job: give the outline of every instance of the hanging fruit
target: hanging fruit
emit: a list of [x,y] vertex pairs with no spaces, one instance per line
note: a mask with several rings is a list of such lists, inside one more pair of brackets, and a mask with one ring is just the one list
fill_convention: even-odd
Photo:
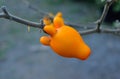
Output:
[[46,17],[43,20],[43,21],[45,25],[43,29],[49,36],[43,36],[40,38],[40,42],[44,45],[50,46],[53,51],[59,55],[64,57],[71,58],[77,58],[83,60],[87,59],[89,56],[91,52],[90,47],[85,43],[80,34],[80,33],[73,28],[69,26],[64,24],[64,19],[62,17],[62,13],[60,12],[58,12],[54,18],[53,20],[53,24],[50,19]]

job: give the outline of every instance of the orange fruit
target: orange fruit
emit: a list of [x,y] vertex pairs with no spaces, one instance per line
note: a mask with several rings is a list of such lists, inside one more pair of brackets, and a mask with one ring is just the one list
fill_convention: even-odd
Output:
[[54,27],[57,28],[61,28],[59,27],[64,26],[64,19],[62,17],[62,13],[60,12],[58,12],[54,18],[53,23],[54,21]]
[[54,26],[53,25],[53,24],[49,18],[50,17],[45,17],[44,16],[43,21],[45,25],[45,27],[43,29],[46,33],[52,36],[53,35],[56,33],[56,30]]
[[59,28],[57,32],[51,39],[50,45],[53,50],[58,54],[64,57],[73,58],[77,58],[83,60],[87,59],[90,54],[90,49],[85,43],[79,33],[74,29],[68,26],[61,26],[63,27]]
[[43,36],[40,38],[40,42],[44,45],[49,46],[50,42],[50,37],[48,36]]
[[[41,39],[45,40],[40,42],[42,42],[42,44],[47,45],[49,45],[55,53],[56,52],[59,55],[64,57],[73,58],[77,58],[83,60],[87,59],[89,56],[91,51],[89,46],[85,43],[80,34],[73,28],[64,24],[64,19],[62,17],[62,13],[60,12],[58,13],[57,14],[54,18],[53,23],[52,25],[52,23],[46,24],[45,22],[46,26],[45,25],[44,29],[50,36],[50,38],[46,39],[46,37],[43,38],[45,39],[41,38]],[[44,19],[46,23],[48,21]],[[49,39],[49,43],[48,41]]]

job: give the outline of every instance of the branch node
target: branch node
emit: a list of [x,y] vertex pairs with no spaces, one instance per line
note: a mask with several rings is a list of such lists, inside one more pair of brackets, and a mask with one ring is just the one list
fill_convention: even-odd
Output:
[[8,13],[6,6],[2,6],[1,8],[4,13],[6,16],[7,17],[11,20],[12,20],[12,16],[11,18],[9,11]]
[[41,22],[40,28],[43,29],[45,25],[43,22],[43,19],[40,19],[40,24]]
[[[120,35],[120,29],[107,29],[109,28],[106,29],[101,27],[101,25],[104,20],[105,16],[106,16],[110,6],[116,1],[118,0],[106,0],[106,4],[105,4],[101,17],[94,23],[98,25],[97,26],[93,28],[90,29],[84,28],[88,30],[83,31],[80,31],[81,36],[82,35],[94,33],[99,33],[103,32],[110,33],[119,33]],[[0,18],[3,18],[15,21],[22,24],[28,25],[33,27],[42,29],[42,31],[44,26],[43,19],[42,19],[38,22],[40,23],[33,22],[19,17],[15,16],[10,13],[9,12],[6,7],[7,6],[2,6],[1,8],[3,12],[0,13]],[[64,23],[71,26],[76,26],[81,27],[81,26],[74,24],[68,23]],[[48,14],[44,13],[42,14],[50,16],[48,15],[50,14],[46,13]],[[52,18],[53,20],[53,17],[49,17]]]
[[9,16],[9,14],[6,8],[6,6],[2,6],[1,8],[4,13],[8,16]]

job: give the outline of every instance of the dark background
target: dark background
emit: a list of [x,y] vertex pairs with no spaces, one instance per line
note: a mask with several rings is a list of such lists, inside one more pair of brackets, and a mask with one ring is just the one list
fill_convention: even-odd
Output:
[[[49,47],[43,46],[43,45],[39,43],[39,39],[42,35],[46,35],[44,33],[39,31],[39,29],[33,28],[32,27],[30,32],[27,31],[27,27],[25,25],[1,18],[0,21],[0,79],[120,79],[120,36],[111,34],[103,34],[105,33],[97,34],[98,33],[83,36],[83,38],[87,44],[91,47],[92,52],[91,55],[88,60],[82,61],[81,60],[64,58],[54,53]],[[87,24],[88,24],[97,20],[101,14],[98,8],[94,5],[88,2],[72,2],[68,0],[16,0],[1,0],[1,6],[4,5],[7,7],[9,12],[15,15],[32,21],[39,22],[39,19],[44,16],[39,12],[46,12],[55,14],[59,11],[63,12],[63,16],[67,22],[69,22],[82,25]],[[114,25],[106,25],[105,26],[111,27]],[[30,6],[31,6],[37,9],[30,8]],[[81,29],[77,27],[77,31]],[[89,25],[87,26],[91,27],[93,26]]]

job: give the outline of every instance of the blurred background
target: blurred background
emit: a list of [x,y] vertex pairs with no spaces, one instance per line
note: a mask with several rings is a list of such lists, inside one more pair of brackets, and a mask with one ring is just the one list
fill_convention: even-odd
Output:
[[[100,34],[97,33],[83,36],[83,38],[87,44],[91,47],[92,51],[92,53],[88,60],[83,61],[76,59],[70,59],[59,56],[52,51],[49,47],[43,46],[43,45],[39,43],[39,38],[44,35],[46,34],[39,30],[41,29],[33,28],[32,27],[30,32],[27,31],[27,27],[25,25],[1,18],[0,21],[0,79],[120,79],[120,37],[119,35],[107,34],[102,33]],[[65,21],[76,24],[80,24],[80,26],[88,25],[86,26],[91,27],[93,26],[88,24],[91,23],[97,20],[100,16],[104,3],[99,0],[46,0],[0,0],[0,6],[5,5],[8,9],[9,12],[13,14],[22,18],[37,22],[44,16],[42,13],[45,12],[56,14],[60,10],[63,14],[64,19],[65,17]],[[120,13],[120,1],[117,2],[119,3],[116,3],[112,6],[110,11],[114,13],[109,13],[110,17],[106,18],[105,21],[104,26],[111,27],[119,28],[120,24],[115,25],[116,19],[118,23],[119,21]],[[77,30],[81,30],[78,26],[73,28],[77,28]],[[2,12],[1,9],[0,12]]]

